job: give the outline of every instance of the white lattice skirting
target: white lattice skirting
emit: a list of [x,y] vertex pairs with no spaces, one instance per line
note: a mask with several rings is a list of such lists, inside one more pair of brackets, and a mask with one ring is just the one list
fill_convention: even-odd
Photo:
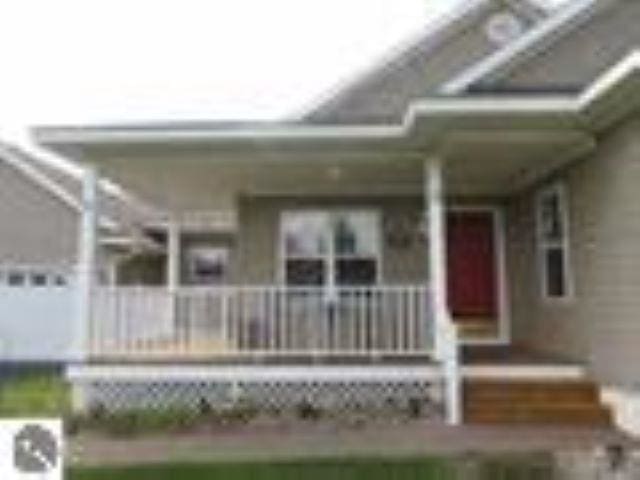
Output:
[[361,378],[346,375],[344,379],[315,375],[307,369],[307,378],[274,378],[239,376],[235,379],[212,376],[208,378],[179,378],[175,375],[162,377],[158,375],[142,378],[119,378],[113,376],[70,378],[77,393],[80,392],[84,409],[100,407],[112,412],[135,409],[187,409],[196,411],[205,404],[213,408],[223,408],[239,403],[266,410],[295,408],[304,403],[326,410],[341,411],[368,409],[408,409],[411,402],[419,402],[426,405],[434,405],[441,402],[441,382],[428,376],[421,378],[409,375],[395,378],[367,375]]
[[428,382],[274,382],[177,382],[173,381],[161,382],[119,382],[100,381],[81,384],[87,409],[101,407],[111,412],[135,409],[186,409],[195,411],[205,404],[215,408],[224,408],[240,402],[261,409],[290,409],[305,403],[322,409],[339,411],[350,410],[391,408],[407,409],[410,402],[415,401],[427,404],[433,404],[440,396],[436,390],[436,386]]

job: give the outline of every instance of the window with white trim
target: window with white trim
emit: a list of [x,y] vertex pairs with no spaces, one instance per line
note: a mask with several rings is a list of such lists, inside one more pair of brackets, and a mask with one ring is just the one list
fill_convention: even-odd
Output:
[[563,183],[556,183],[540,192],[537,197],[536,204],[536,234],[541,290],[542,298],[548,300],[564,300],[572,297],[572,274],[570,266],[570,256],[569,227],[568,223],[569,215],[566,188]]
[[220,285],[225,283],[227,279],[230,253],[230,249],[226,247],[221,247],[200,245],[191,247],[187,251],[187,282],[191,285]]
[[289,285],[312,286],[335,285],[371,285],[377,283],[380,272],[380,228],[378,215],[373,211],[347,210],[326,211],[320,210],[298,210],[283,213],[281,221],[283,263],[283,281]]

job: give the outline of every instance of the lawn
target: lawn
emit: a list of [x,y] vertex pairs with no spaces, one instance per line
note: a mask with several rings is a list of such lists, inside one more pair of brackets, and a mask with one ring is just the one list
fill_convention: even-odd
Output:
[[344,480],[451,480],[455,478],[449,463],[438,459],[390,460],[363,460],[324,460],[271,463],[258,462],[252,463],[177,464],[114,468],[83,468],[71,469],[67,478],[71,480],[213,480],[217,479],[232,480],[325,480],[329,479]]
[[22,370],[2,372],[0,379],[0,417],[25,417],[34,416],[45,417],[49,416],[56,417],[62,416],[70,411],[69,389],[60,373],[50,371],[50,369],[27,368]]
[[[238,480],[373,480],[463,480],[469,478],[475,480],[551,480],[555,477],[552,465],[546,461],[541,463],[541,457],[521,458],[511,458],[508,456],[496,458],[476,458],[474,464],[450,458],[375,459],[305,460],[268,463],[264,462],[192,464],[174,464],[127,467],[96,467],[71,469],[67,478],[74,480]],[[473,465],[470,471],[464,465]]]

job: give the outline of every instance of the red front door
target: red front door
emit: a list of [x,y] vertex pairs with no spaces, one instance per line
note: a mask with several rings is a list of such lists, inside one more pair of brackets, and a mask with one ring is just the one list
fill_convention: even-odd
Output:
[[485,319],[489,320],[497,318],[497,290],[494,230],[494,222],[492,213],[475,211],[456,211],[449,212],[447,221],[448,251],[448,286],[449,304],[454,317],[464,319]]

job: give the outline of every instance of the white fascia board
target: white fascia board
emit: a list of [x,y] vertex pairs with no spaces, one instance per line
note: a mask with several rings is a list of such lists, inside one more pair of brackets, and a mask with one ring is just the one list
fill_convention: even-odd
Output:
[[442,42],[458,31],[457,25],[465,23],[466,18],[473,19],[491,6],[493,0],[465,0],[456,5],[452,10],[431,23],[426,30],[421,30],[387,54],[378,62],[344,81],[340,82],[328,91],[316,98],[296,112],[287,117],[296,120],[302,120],[324,106],[338,101],[355,87],[377,73],[390,67],[396,59],[423,39],[432,43],[432,47],[427,54],[431,53],[440,46]]
[[542,98],[524,98],[520,97],[496,98],[487,97],[481,98],[435,99],[415,103],[411,105],[407,114],[406,123],[413,124],[417,117],[426,117],[451,116],[475,114],[493,115],[508,114],[565,113],[571,113],[576,111],[576,98],[567,96],[554,96]]
[[596,81],[585,90],[579,97],[579,108],[584,109],[614,89],[627,78],[640,69],[640,50],[634,50],[620,62],[607,71]]
[[31,181],[52,195],[58,200],[71,209],[78,211],[81,209],[81,204],[74,196],[24,159],[15,147],[4,144],[0,144],[0,161],[4,161],[11,166],[23,174],[23,176]]
[[525,33],[520,37],[481,61],[464,70],[453,78],[449,80],[440,87],[439,92],[444,95],[459,95],[463,93],[471,86],[483,80],[497,75],[523,58],[538,53],[545,41],[552,41],[592,17],[596,12],[618,0],[573,0],[545,20]]
[[56,144],[75,143],[90,144],[115,143],[120,144],[144,142],[179,142],[229,140],[262,140],[276,140],[280,139],[291,140],[370,139],[401,138],[404,132],[401,126],[394,125],[326,126],[289,125],[280,127],[271,127],[262,129],[230,130],[166,128],[154,130],[132,129],[121,129],[105,130],[98,128],[94,129],[45,127],[34,130],[36,141],[41,144]]

